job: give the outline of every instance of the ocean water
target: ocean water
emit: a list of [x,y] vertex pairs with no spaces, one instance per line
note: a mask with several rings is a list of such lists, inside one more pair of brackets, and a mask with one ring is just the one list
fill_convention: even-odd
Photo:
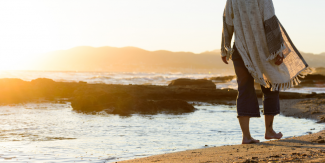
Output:
[[[0,106],[0,162],[113,162],[154,155],[200,148],[237,144],[241,144],[241,132],[236,115],[235,106],[215,105],[203,103],[195,105],[198,110],[190,114],[172,115],[161,114],[155,115],[144,115],[136,114],[127,117],[102,113],[90,115],[73,112],[70,103],[29,103],[21,105]],[[116,73],[94,72],[53,72],[19,71],[0,72],[0,78],[19,78],[28,81],[38,78],[48,78],[58,81],[74,82],[83,81],[90,83],[129,84],[168,85],[170,81],[179,78],[185,78],[198,79],[222,76],[222,74],[203,73],[199,74],[183,73]],[[282,132],[285,137],[297,136],[317,132],[323,129],[323,125],[310,120],[280,116],[276,117],[274,124],[276,130]],[[264,133],[264,118],[253,118],[251,122],[251,132],[254,137],[263,141]],[[295,88],[289,91],[302,92],[325,92],[324,88]],[[217,83],[217,88],[231,88],[236,89],[237,85],[235,80],[225,83]]]
[[[236,115],[236,111],[235,106],[213,105],[201,103],[195,106],[198,110],[192,113],[179,115],[168,115],[164,114],[152,115],[141,115],[137,114],[127,117],[102,113],[94,115],[77,113],[73,111],[69,103],[64,104],[42,103],[32,103],[23,105],[0,106],[0,162],[6,161],[7,162],[113,162],[179,151],[217,146],[237,144],[241,144],[241,132]],[[323,125],[310,120],[293,118],[281,116],[277,116],[274,123],[275,130],[280,131],[287,137],[297,136],[305,134],[317,132],[323,129]],[[264,122],[263,118],[255,118],[251,120],[251,131],[254,138],[264,141]]]
[[85,81],[89,83],[95,83],[118,84],[124,84],[126,85],[131,84],[144,85],[142,84],[159,85],[166,85],[173,80],[180,78],[186,78],[197,79],[208,78],[217,76],[221,76],[220,74],[206,73],[207,74],[189,73],[151,73],[127,72],[123,73],[101,72],[54,72],[44,71],[46,72],[38,71],[0,71],[0,78],[19,78],[28,81],[39,78],[48,78],[52,79],[56,81],[61,81],[72,82]]

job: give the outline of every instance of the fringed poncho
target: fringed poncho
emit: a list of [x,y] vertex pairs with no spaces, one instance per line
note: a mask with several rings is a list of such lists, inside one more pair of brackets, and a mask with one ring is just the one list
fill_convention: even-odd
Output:
[[[223,18],[223,28],[221,54],[223,56],[227,56],[227,60],[232,57],[233,50],[231,47],[231,42],[233,34],[235,33],[235,44],[248,70],[255,80],[258,83],[268,88],[272,86],[272,90],[284,90],[292,87],[300,83],[298,76],[303,78],[306,75],[311,71],[304,59],[292,42],[287,33],[279,21],[275,14],[274,8],[272,0],[227,0]],[[285,57],[281,65],[277,65],[273,62],[277,55],[283,56]]]

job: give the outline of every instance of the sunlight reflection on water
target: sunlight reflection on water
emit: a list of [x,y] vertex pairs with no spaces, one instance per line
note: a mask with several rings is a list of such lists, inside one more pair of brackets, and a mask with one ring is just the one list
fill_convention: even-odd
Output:
[[[112,162],[153,155],[199,148],[224,145],[237,144],[241,143],[241,131],[236,116],[236,111],[234,106],[213,105],[205,105],[195,106],[199,109],[193,113],[178,115],[167,115],[163,114],[153,115],[141,115],[135,114],[129,117],[123,117],[116,115],[109,115],[104,113],[95,115],[82,114],[74,112],[69,104],[58,104],[45,103],[41,104],[30,104],[11,106],[4,106],[0,107],[1,130],[0,135],[0,161],[5,160],[8,162],[20,162],[24,161],[31,162]],[[302,135],[308,132],[317,132],[323,129],[323,125],[317,124],[314,121],[302,119],[296,119],[282,116],[278,116],[275,121],[274,125],[277,130],[282,131],[286,137]],[[252,135],[257,138],[263,140],[264,122],[262,118],[254,119],[251,120]]]

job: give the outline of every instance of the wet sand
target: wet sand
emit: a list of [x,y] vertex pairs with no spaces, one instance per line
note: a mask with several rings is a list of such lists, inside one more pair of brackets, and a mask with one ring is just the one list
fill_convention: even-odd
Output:
[[[209,163],[216,162],[276,162],[325,162],[325,130],[317,133],[297,137],[293,137],[279,140],[274,140],[262,142],[262,143],[246,145],[235,145],[216,147],[192,150],[167,154],[158,155],[144,158],[122,161],[119,163],[135,163],[139,162],[143,163],[162,162],[168,162],[172,163],[177,162]],[[305,99],[281,100],[281,114],[298,118],[306,118],[316,120],[320,123],[325,122],[325,99],[321,98],[315,98],[313,99]]]

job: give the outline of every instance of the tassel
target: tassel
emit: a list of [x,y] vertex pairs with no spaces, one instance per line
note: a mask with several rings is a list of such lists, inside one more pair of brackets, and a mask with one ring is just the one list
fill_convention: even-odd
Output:
[[287,48],[286,47],[284,44],[284,42],[281,46],[281,47],[278,51],[271,54],[266,60],[268,61],[272,60],[278,56],[279,54],[280,53]]
[[282,90],[284,90],[285,91],[287,87],[287,83],[284,83],[283,86]]
[[301,78],[305,78],[306,75],[299,74],[298,76]]
[[281,89],[281,90],[285,90],[286,84],[287,83],[283,83]]
[[299,85],[298,84],[297,77],[294,78],[295,86]]
[[285,91],[288,87],[288,83],[285,83],[285,87],[284,89]]
[[296,78],[298,81],[298,83],[302,83],[301,82],[298,77]]

